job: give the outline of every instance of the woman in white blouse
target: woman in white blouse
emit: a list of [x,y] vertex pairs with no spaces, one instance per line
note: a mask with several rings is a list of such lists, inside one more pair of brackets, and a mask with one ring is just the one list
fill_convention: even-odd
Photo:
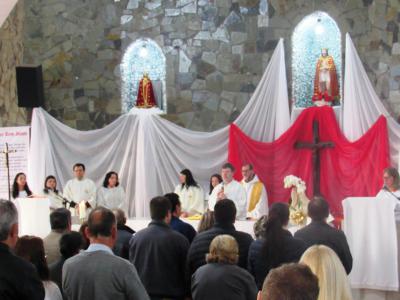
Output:
[[191,216],[197,214],[202,214],[204,211],[204,193],[201,187],[197,183],[194,179],[192,174],[190,170],[185,169],[180,172],[179,180],[180,184],[175,187],[175,193],[179,195],[180,201],[181,202],[182,216],[185,217]]
[[97,206],[102,206],[109,209],[114,209],[119,208],[125,210],[125,193],[123,188],[119,184],[118,175],[115,171],[111,171],[106,174],[103,184],[103,186],[98,189],[97,194]]
[[25,174],[21,172],[22,173],[17,173],[14,179],[13,185],[12,188],[12,198],[16,199],[17,198],[23,198],[32,197],[32,193],[27,183]]
[[50,209],[53,210],[64,207],[63,202],[62,194],[61,193],[57,188],[57,181],[55,177],[56,176],[50,175],[46,177],[44,185],[44,191],[46,195],[50,201]]

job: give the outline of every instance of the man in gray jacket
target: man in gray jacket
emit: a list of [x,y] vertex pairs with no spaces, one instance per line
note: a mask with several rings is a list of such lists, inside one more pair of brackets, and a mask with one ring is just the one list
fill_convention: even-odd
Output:
[[134,266],[128,261],[114,255],[111,249],[114,247],[117,235],[116,219],[112,211],[102,207],[98,207],[91,212],[88,219],[88,226],[85,231],[90,240],[90,245],[87,250],[67,260],[63,266],[62,283],[66,299],[71,300],[86,300],[90,299],[103,300],[123,300],[127,299],[132,300],[150,300],[141,282]]

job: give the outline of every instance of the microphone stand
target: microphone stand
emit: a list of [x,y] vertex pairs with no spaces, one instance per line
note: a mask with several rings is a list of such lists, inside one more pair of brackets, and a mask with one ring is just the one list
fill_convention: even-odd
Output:
[[44,189],[44,193],[52,196],[62,201],[62,205],[63,204],[65,208],[67,208],[67,204],[69,204],[69,207],[72,208],[76,208],[74,207],[78,204],[77,203],[62,196],[58,194],[53,191],[48,189]]

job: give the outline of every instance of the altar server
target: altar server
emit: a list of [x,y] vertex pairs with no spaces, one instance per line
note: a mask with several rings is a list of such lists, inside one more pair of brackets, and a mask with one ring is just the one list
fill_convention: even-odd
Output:
[[115,171],[111,171],[106,174],[103,184],[97,191],[97,206],[102,206],[111,210],[118,209],[125,210],[126,206],[126,201],[125,192],[123,188],[119,184],[119,180],[118,175]]
[[203,190],[194,179],[192,174],[190,170],[185,169],[180,172],[179,181],[180,179],[180,184],[175,187],[175,193],[178,194],[181,204],[182,216],[185,217],[191,216],[197,214],[202,214],[204,211],[204,194]]
[[212,212],[217,201],[224,199],[231,199],[235,204],[237,211],[237,220],[245,220],[247,212],[246,199],[246,192],[243,186],[237,181],[233,179],[233,175],[235,170],[233,165],[229,163],[225,163],[222,167],[221,174],[223,181],[214,188],[209,198],[208,205]]
[[264,215],[268,214],[268,204],[266,188],[255,173],[252,164],[246,164],[242,166],[242,173],[243,179],[241,183],[244,188],[246,192],[247,206],[247,218],[253,219],[257,219]]
[[81,220],[86,219],[91,209],[96,207],[96,188],[95,183],[91,180],[85,177],[85,168],[84,164],[80,163],[76,163],[73,167],[74,176],[75,178],[68,181],[65,186],[64,191],[64,195],[67,199],[78,203],[77,210],[76,212]]

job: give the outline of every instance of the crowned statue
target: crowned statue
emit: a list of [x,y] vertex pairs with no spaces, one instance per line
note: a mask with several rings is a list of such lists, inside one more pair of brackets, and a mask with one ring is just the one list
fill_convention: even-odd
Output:
[[333,57],[328,54],[328,49],[325,48],[321,50],[321,55],[317,62],[315,74],[314,85],[314,91],[312,99],[316,106],[330,105],[334,101],[340,99],[336,67],[334,62]]
[[154,94],[153,87],[152,83],[149,77],[148,73],[144,73],[142,79],[140,80],[137,98],[136,103],[136,107],[141,108],[150,108],[155,107],[157,106]]

